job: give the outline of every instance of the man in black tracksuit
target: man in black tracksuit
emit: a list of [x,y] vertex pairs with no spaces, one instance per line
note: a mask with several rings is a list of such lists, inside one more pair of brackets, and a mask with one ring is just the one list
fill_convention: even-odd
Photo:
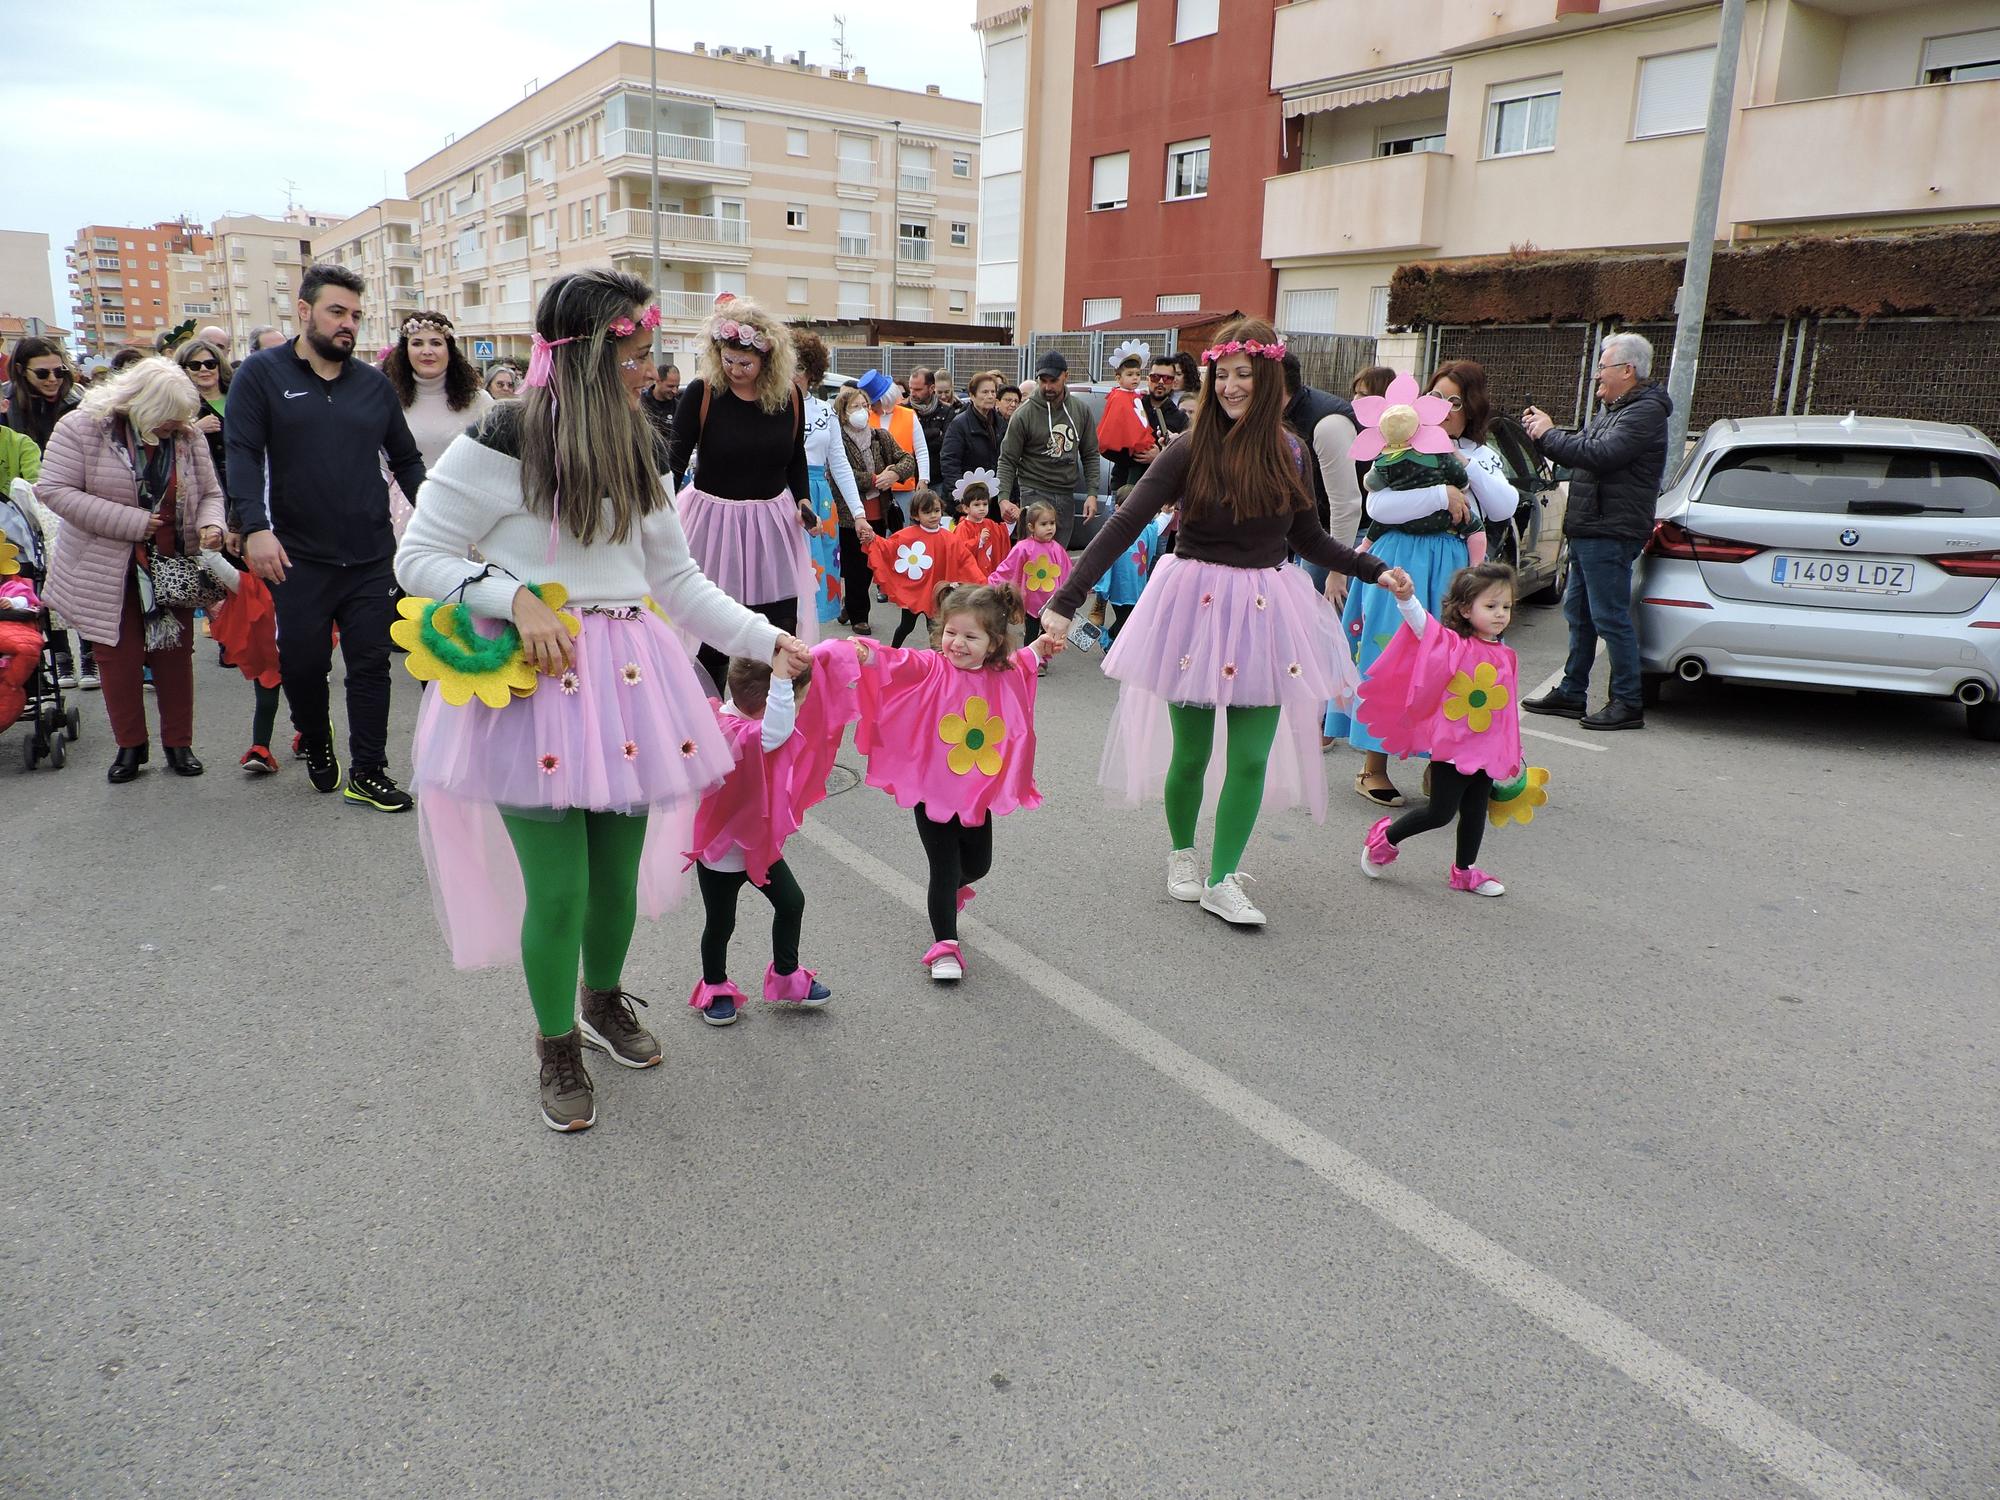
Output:
[[309,268],[300,285],[299,315],[305,331],[296,340],[252,355],[234,372],[226,433],[230,519],[251,570],[271,586],[277,620],[280,667],[300,750],[315,790],[330,793],[342,784],[328,704],[333,630],[337,625],[345,665],[350,757],[345,800],[390,812],[407,811],[414,802],[387,774],[386,738],[390,700],[390,625],[395,617],[394,536],[379,455],[384,455],[404,495],[417,497],[424,466],[394,389],[380,371],[352,359],[364,282],[344,267],[320,265]]

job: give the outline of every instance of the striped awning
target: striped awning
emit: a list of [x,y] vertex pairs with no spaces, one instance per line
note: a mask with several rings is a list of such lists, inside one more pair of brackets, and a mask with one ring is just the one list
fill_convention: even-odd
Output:
[[1427,92],[1449,90],[1451,70],[1446,68],[1433,71],[1283,100],[1283,114],[1286,119],[1358,105],[1388,101]]

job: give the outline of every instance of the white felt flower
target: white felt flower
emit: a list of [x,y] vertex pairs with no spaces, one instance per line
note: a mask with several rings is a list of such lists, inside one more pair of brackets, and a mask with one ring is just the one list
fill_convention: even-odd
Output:
[[935,560],[928,552],[927,544],[922,539],[898,546],[895,571],[913,580],[920,580],[926,572],[934,566]]

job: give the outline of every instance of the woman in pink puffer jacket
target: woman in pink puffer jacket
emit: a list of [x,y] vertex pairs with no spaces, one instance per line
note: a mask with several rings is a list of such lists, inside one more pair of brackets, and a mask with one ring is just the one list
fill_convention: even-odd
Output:
[[226,506],[206,445],[190,428],[200,403],[188,376],[167,358],[141,359],[88,394],[80,407],[58,421],[43,459],[37,497],[62,520],[44,589],[47,603],[94,645],[117,753],[109,772],[112,783],[130,782],[149,757],[142,669],[152,668],[166,762],[181,776],[201,775],[203,767],[192,751],[193,683],[191,610],[148,609],[138,578],[149,543],[156,553],[189,555],[221,544]]

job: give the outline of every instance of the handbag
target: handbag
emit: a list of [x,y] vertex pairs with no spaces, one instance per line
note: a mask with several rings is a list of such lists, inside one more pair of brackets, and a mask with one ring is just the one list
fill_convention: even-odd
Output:
[[167,608],[208,608],[223,602],[228,592],[197,556],[158,553],[149,542],[145,566],[157,605]]

